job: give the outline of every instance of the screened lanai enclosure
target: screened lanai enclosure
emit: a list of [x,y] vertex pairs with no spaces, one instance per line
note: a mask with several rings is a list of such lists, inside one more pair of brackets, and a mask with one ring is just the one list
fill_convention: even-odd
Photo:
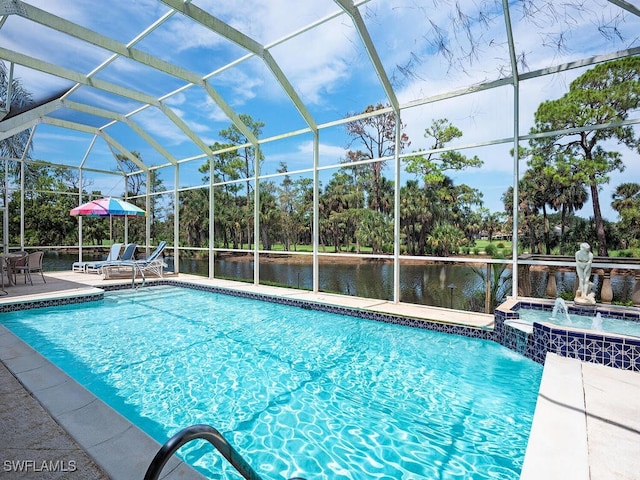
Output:
[[[97,2],[89,0],[0,0],[0,140],[2,160],[3,251],[37,249],[83,256],[112,241],[135,242],[147,252],[166,240],[173,271],[186,272],[197,262],[200,274],[391,300],[484,311],[506,295],[531,295],[532,282],[546,285],[556,270],[571,274],[573,254],[580,242],[589,242],[602,269],[626,269],[623,290],[638,288],[633,274],[640,247],[640,115],[640,2],[636,0],[362,0],[242,0],[154,0]],[[148,212],[146,218],[113,218],[111,238],[107,221],[68,215],[71,209],[96,197],[123,197]],[[529,276],[541,269],[542,280]]]

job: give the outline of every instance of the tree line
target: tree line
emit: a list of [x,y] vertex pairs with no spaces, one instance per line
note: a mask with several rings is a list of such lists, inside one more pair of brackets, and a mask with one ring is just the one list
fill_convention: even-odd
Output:
[[[393,252],[394,182],[386,174],[386,159],[401,151],[404,170],[413,177],[400,186],[400,242],[402,254],[447,256],[468,251],[480,235],[491,239],[497,232],[510,233],[514,190],[510,186],[503,195],[504,212],[491,212],[483,206],[482,192],[465,184],[455,184],[450,173],[483,166],[482,159],[446,148],[464,133],[446,118],[435,119],[424,131],[429,153],[409,152],[411,141],[404,132],[396,139],[396,116],[380,104],[369,106],[358,119],[345,124],[348,143],[345,157],[328,179],[320,184],[318,203],[319,240],[321,251],[387,253]],[[640,57],[631,57],[598,65],[577,78],[563,97],[540,104],[527,146],[520,146],[519,158],[526,159],[528,167],[518,184],[518,215],[521,249],[536,253],[573,253],[576,241],[590,241],[599,255],[607,255],[610,248],[640,248],[640,184],[631,182],[618,185],[610,203],[620,216],[615,224],[602,219],[600,192],[611,172],[624,169],[619,147],[640,152],[640,143],[633,126],[625,122],[631,112],[637,112],[640,95]],[[249,249],[254,247],[255,167],[265,160],[233,124],[219,132],[220,141],[210,147],[219,152],[199,167],[203,187],[181,191],[178,196],[180,246],[207,247],[211,240],[216,248]],[[26,162],[24,183],[25,241],[26,245],[72,245],[78,242],[77,221],[67,213],[76,205],[80,187],[85,198],[102,196],[87,185],[79,185],[78,173],[55,165]],[[272,178],[259,180],[259,240],[261,249],[303,250],[313,243],[313,181],[310,177],[289,175],[286,163],[279,164],[277,181]],[[151,196],[152,239],[173,241],[174,194],[164,199]],[[154,169],[149,182],[127,158],[118,156],[119,163],[128,172],[126,194],[134,197],[148,192],[163,192],[165,187]],[[83,219],[84,243],[103,243],[109,236],[109,224],[102,219]],[[19,243],[20,196],[9,195],[11,244]],[[129,220],[129,239],[144,242],[145,227],[142,221]],[[1,141],[2,152],[18,152],[24,135]],[[242,114],[242,120],[258,139],[265,123]],[[209,239],[209,182],[213,182],[214,238]],[[585,220],[575,215],[590,200],[595,217]],[[8,172],[14,182],[19,178],[21,169],[14,162]],[[123,219],[113,220],[114,235],[122,235]],[[133,200],[145,209],[143,200]]]

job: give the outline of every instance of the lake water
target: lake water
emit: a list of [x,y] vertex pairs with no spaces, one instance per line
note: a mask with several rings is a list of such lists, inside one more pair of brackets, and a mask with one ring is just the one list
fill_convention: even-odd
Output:
[[[472,311],[483,311],[485,294],[484,280],[467,265],[400,265],[400,294],[402,302]],[[368,263],[349,264],[343,263],[321,264],[319,268],[319,289],[323,291],[386,300],[393,300],[393,267],[392,263],[372,261]],[[288,263],[260,263],[260,282],[311,290],[313,275],[311,264]],[[217,259],[215,263],[215,277],[253,281],[253,262]],[[43,265],[46,271],[62,271],[71,269],[71,264],[77,260],[77,255],[46,252]],[[632,297],[633,277],[616,277],[611,278],[614,300],[624,301]],[[200,260],[180,258],[180,272],[204,276],[208,275],[208,260]],[[531,275],[532,297],[545,298],[547,273],[533,271]],[[574,272],[556,273],[558,292],[572,292],[575,279]],[[165,257],[169,270],[173,269],[173,257]],[[599,278],[593,275],[594,290],[598,290]],[[85,255],[84,260],[100,260],[103,256],[93,257]],[[510,294],[511,280],[506,281]]]

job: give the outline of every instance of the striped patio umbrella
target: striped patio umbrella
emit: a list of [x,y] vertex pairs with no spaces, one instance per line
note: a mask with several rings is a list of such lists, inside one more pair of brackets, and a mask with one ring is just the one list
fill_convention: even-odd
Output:
[[108,217],[109,217],[109,238],[112,239],[112,232],[113,228],[112,221],[112,216],[125,217],[135,217],[146,216],[146,212],[138,207],[128,202],[121,199],[109,197],[99,199],[90,201],[75,208],[70,211],[71,216]]
[[117,198],[107,197],[90,201],[71,210],[70,213],[73,216],[90,216],[97,217],[120,216],[146,216],[146,212],[133,204]]

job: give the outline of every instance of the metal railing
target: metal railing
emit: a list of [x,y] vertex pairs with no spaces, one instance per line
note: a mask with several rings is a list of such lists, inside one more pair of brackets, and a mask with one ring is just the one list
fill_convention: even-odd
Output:
[[[209,425],[197,424],[185,428],[176,434],[165,443],[158,452],[152,461],[145,475],[144,480],[157,480],[163,468],[172,455],[181,447],[192,440],[201,439],[206,440],[213,445],[246,480],[263,480],[233,447],[228,442],[221,433]],[[306,480],[300,477],[296,477],[289,480]]]

